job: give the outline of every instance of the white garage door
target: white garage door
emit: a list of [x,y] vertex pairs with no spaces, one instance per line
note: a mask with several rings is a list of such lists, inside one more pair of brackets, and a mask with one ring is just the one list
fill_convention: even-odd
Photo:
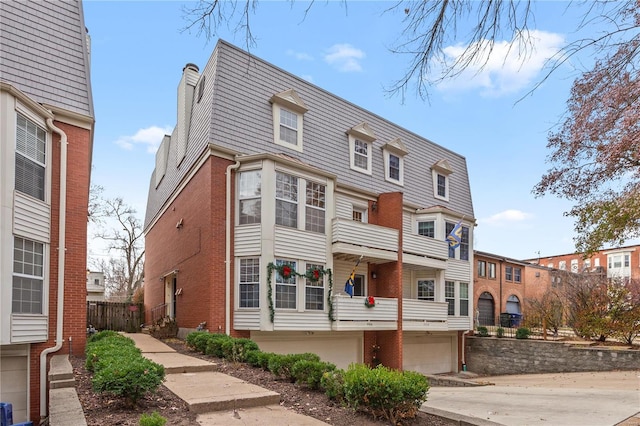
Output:
[[13,419],[14,423],[22,422],[27,420],[27,390],[28,378],[27,374],[28,356],[2,356],[0,359],[0,401],[12,403]]
[[261,351],[279,353],[285,354],[290,353],[304,353],[309,352],[318,354],[322,360],[333,363],[339,368],[345,369],[352,363],[359,363],[363,361],[362,353],[363,337],[362,333],[329,333],[315,332],[311,335],[306,335],[298,333],[267,333],[253,332],[250,337],[259,345]]
[[416,371],[425,374],[435,374],[451,372],[452,368],[456,361],[453,357],[454,352],[453,338],[449,336],[436,337],[432,336],[412,336],[406,332],[403,337],[403,370]]

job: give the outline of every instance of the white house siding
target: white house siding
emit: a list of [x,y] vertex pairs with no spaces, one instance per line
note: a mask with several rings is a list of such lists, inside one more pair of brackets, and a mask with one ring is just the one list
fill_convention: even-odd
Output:
[[331,323],[328,317],[328,312],[322,311],[288,312],[276,310],[274,320],[274,330],[283,331],[308,331],[313,330],[328,331],[331,327]]
[[46,243],[50,243],[50,206],[43,202],[34,198],[25,195],[17,191],[14,191],[14,217],[13,228],[14,234],[33,240]]
[[471,278],[471,261],[464,261],[453,259],[449,259],[447,262],[447,268],[445,272],[445,279],[449,280],[466,282],[468,283]]
[[335,217],[350,220],[353,218],[352,211],[353,213],[353,199],[346,195],[347,194],[336,193],[336,198]]
[[250,225],[236,226],[234,233],[234,254],[238,257],[256,255],[261,255],[261,226],[259,225]]
[[28,376],[28,355],[27,357],[28,345],[22,346],[12,346],[11,348],[4,346],[0,348],[0,401],[12,403],[13,415],[13,419],[14,423],[22,422],[27,420],[27,401],[29,377]]
[[416,371],[425,374],[434,374],[447,373],[452,371],[456,371],[457,359],[457,340],[454,334],[445,334],[431,335],[427,336],[420,332],[405,332],[403,336],[403,370]]
[[274,244],[276,257],[280,257],[294,259],[298,259],[302,258],[309,261],[322,263],[326,263],[326,235],[312,232],[303,231],[286,227],[276,227],[275,232],[275,240]]
[[12,314],[11,323],[11,343],[27,343],[43,342],[47,341],[48,319],[47,315],[30,315]]
[[357,332],[253,332],[250,337],[259,345],[260,351],[278,353],[282,354],[311,352],[320,356],[321,360],[334,363],[339,368],[346,369],[352,363],[359,363],[363,361],[363,332]]
[[234,311],[234,321],[233,328],[237,330],[260,330],[260,310],[255,309],[249,310],[237,309],[239,310]]

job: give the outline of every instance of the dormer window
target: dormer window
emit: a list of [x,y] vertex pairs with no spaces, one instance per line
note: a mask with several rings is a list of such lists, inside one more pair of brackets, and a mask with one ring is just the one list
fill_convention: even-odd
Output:
[[448,161],[444,159],[436,163],[432,167],[432,173],[434,196],[436,198],[445,201],[449,201],[449,176],[453,171]]
[[274,131],[274,143],[301,152],[303,151],[303,116],[308,110],[306,106],[302,100],[292,88],[288,90],[277,94],[271,97],[273,115]]
[[350,163],[350,167],[352,170],[371,175],[372,173],[372,145],[376,138],[372,130],[365,122],[353,127],[346,132],[348,136],[349,143]]
[[407,153],[406,148],[399,138],[397,138],[383,146],[383,155],[385,167],[385,180],[400,185],[404,185],[404,157]]

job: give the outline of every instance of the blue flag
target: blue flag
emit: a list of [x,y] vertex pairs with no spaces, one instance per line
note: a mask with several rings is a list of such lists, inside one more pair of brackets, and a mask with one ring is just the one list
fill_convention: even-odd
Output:
[[454,227],[451,231],[449,235],[447,237],[447,242],[449,243],[449,247],[453,249],[459,247],[462,239],[462,234],[463,228],[460,220]]
[[363,257],[363,255],[361,255],[359,259],[357,261],[350,275],[345,284],[345,286],[344,291],[352,297],[353,297],[355,282],[355,273],[358,266]]

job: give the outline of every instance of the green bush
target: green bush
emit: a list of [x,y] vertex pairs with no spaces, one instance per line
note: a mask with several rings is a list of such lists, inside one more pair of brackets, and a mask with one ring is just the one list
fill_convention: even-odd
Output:
[[208,340],[209,332],[203,331],[195,331],[190,333],[185,337],[185,342],[188,347],[199,352],[204,353],[206,348],[206,344]]
[[167,420],[165,417],[161,416],[158,412],[154,411],[151,415],[146,414],[142,414],[139,422],[140,426],[163,426],[166,424]]
[[344,399],[344,377],[345,371],[340,369],[341,370],[337,370],[326,372],[323,374],[320,382],[320,386],[324,391],[328,398],[332,400],[336,400],[341,403]]
[[247,352],[259,350],[257,343],[247,338],[229,338],[231,339],[222,341],[220,346],[222,357],[233,362],[246,362]]
[[318,389],[324,373],[334,371],[336,368],[335,364],[321,361],[312,361],[303,359],[294,363],[291,369],[292,376],[295,381],[300,384],[304,383],[312,389]]
[[394,425],[399,423],[402,419],[415,417],[420,407],[426,400],[429,387],[426,377],[416,372],[408,371],[401,372],[382,366],[371,369],[367,366],[362,364],[352,364],[344,375],[344,397],[347,404],[354,409],[370,413],[375,417],[383,417]]
[[133,340],[120,334],[117,333],[106,335],[86,345],[85,352],[85,368],[89,371],[94,371],[97,369],[97,365],[102,359],[110,357],[114,354],[119,354],[127,352],[133,353],[138,355],[141,353],[139,349],[135,347],[135,344]]
[[496,335],[499,339],[500,338],[504,337],[504,329],[502,327],[498,327],[496,331]]
[[256,356],[257,367],[258,366],[267,371],[269,370],[269,364],[271,357],[279,355],[271,352],[259,352]]
[[528,339],[531,334],[531,332],[529,328],[525,327],[521,327],[516,330],[516,338],[519,339]]
[[488,337],[489,335],[487,327],[483,326],[478,326],[477,328],[477,332],[479,337]]
[[115,331],[111,330],[104,330],[90,336],[87,340],[87,344],[97,342],[105,338],[110,337],[120,336],[125,337]]
[[318,355],[311,353],[304,353],[302,354],[287,354],[285,355],[275,354],[270,357],[268,364],[268,369],[276,376],[286,379],[293,380],[292,370],[293,364],[300,360],[321,361]]
[[251,350],[246,353],[246,362],[250,365],[254,367],[260,367],[260,355],[261,351],[257,350]]
[[112,352],[109,356],[102,359],[93,376],[92,383],[94,391],[107,393],[124,398],[128,405],[134,406],[140,398],[148,392],[155,392],[164,380],[165,373],[162,365],[153,362],[133,352],[125,350],[121,353]]
[[225,334],[210,334],[207,341],[206,345],[205,354],[213,356],[220,358],[224,358],[223,350],[222,347],[223,343],[232,340],[232,337]]

